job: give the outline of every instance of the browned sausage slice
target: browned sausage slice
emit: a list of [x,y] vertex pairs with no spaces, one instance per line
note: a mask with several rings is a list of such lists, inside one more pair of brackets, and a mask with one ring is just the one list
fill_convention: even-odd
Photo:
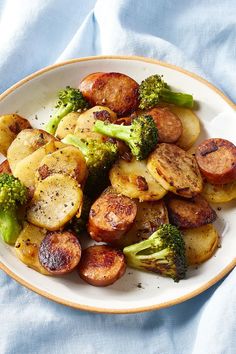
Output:
[[218,138],[214,138],[212,139],[208,139],[201,143],[198,147],[196,151],[196,159],[200,169],[207,181],[213,184],[224,184],[232,182],[236,179],[236,146],[232,143],[227,140]]
[[206,224],[209,224],[215,221],[216,217],[216,213],[209,204],[203,197],[200,195],[188,200],[175,197],[172,198],[167,201],[167,206],[168,208],[170,221],[175,225],[183,229],[196,228]]
[[0,165],[0,173],[12,174],[8,161],[9,160],[7,160],[3,161]]
[[90,235],[94,240],[99,242],[101,241],[111,243],[119,239],[124,233],[130,229],[133,223],[136,216],[137,211],[137,207],[135,202],[129,198],[118,193],[113,189],[109,186],[102,194],[94,203],[91,208],[89,216],[88,231]]
[[79,86],[79,88],[84,96],[92,106],[97,105],[101,105],[109,107],[112,111],[116,112],[120,116],[122,116],[132,112],[138,107],[139,101],[139,97],[138,92],[139,86],[137,82],[128,76],[124,74],[113,72],[108,73],[94,73],[89,75],[83,79]]
[[79,241],[73,233],[66,231],[68,232],[52,232],[46,235],[42,241],[39,250],[39,260],[41,264],[48,272],[52,274],[57,275],[68,273],[72,271],[78,264],[80,260],[81,256],[81,247]]
[[158,132],[159,142],[168,143],[173,143],[177,141],[180,137],[182,133],[182,124],[180,120],[177,115],[170,111],[171,110],[167,107],[162,107],[158,108],[154,108],[151,110],[147,112],[147,114],[152,116],[154,121],[155,122],[158,129]]
[[82,256],[79,265],[78,269],[80,277],[88,283],[94,286],[107,286],[113,284],[117,280],[125,273],[126,267],[125,258],[122,252],[109,246],[105,245],[95,245],[97,246],[92,246],[82,251]]

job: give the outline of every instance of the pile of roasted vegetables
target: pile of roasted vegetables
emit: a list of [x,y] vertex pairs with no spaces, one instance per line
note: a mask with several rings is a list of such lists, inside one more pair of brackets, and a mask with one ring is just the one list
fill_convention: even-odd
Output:
[[[176,281],[185,278],[188,265],[196,265],[210,258],[219,246],[220,238],[213,224],[217,216],[215,211],[209,203],[224,203],[236,198],[236,148],[233,143],[220,138],[208,139],[193,147],[200,133],[200,122],[194,111],[193,95],[172,91],[161,75],[153,75],[138,83],[128,76],[120,73],[99,73],[88,74],[81,82],[78,88],[67,87],[59,92],[55,111],[43,130],[33,128],[27,120],[17,114],[1,115],[0,120],[0,152],[7,158],[0,166],[0,234],[6,243],[14,245],[16,256],[28,266],[43,274],[50,275],[61,275],[77,269],[79,276],[87,282],[96,286],[106,286],[112,284],[125,273],[126,265],[170,277]],[[80,242],[86,236],[95,241],[92,246],[82,250]]]

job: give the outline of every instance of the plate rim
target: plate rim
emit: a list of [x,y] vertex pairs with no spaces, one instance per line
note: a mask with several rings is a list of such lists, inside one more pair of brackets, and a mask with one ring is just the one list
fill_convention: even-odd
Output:
[[[222,270],[214,277],[203,285],[191,292],[178,298],[157,304],[141,307],[137,307],[130,309],[113,309],[84,305],[69,301],[53,295],[39,288],[24,280],[0,261],[0,269],[23,286],[48,299],[56,302],[79,310],[90,311],[99,313],[114,314],[127,314],[145,312],[170,307],[188,300],[200,294],[218,282],[236,266],[236,257]],[[97,60],[133,60],[145,62],[169,68],[182,73],[199,81],[207,86],[223,98],[223,100],[235,110],[236,110],[236,105],[219,89],[205,79],[196,74],[174,65],[151,58],[139,56],[108,55],[99,55],[97,56],[93,56],[71,59],[50,65],[43,68],[27,76],[13,85],[1,94],[0,95],[0,101],[1,101],[15,90],[31,80],[43,74],[56,68],[79,62]]]

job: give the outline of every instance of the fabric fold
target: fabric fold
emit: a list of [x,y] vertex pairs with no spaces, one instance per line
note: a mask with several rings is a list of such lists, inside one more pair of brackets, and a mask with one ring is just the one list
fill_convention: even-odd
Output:
[[[181,1],[165,0],[33,0],[0,0],[0,93],[22,78],[47,65],[77,57],[97,55],[138,55],[150,57],[183,67],[206,78],[226,93],[232,100],[236,101],[236,27],[235,23],[236,11],[236,3],[232,0],[207,0],[185,0]],[[79,353],[88,354],[121,354],[234,354],[236,346],[236,268],[220,282],[195,298],[170,308],[148,313],[129,315],[104,315],[78,311],[52,302],[24,288],[0,271],[0,354],[43,354],[47,352],[51,354]],[[233,112],[229,122],[233,137],[236,125]],[[224,119],[224,114],[215,119]]]

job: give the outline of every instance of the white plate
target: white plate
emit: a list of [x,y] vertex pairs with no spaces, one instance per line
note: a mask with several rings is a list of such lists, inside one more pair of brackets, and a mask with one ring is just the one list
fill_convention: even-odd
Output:
[[[108,288],[97,288],[84,283],[75,272],[68,276],[58,277],[50,277],[44,276],[27,267],[16,258],[12,249],[1,241],[0,246],[0,268],[22,284],[42,295],[56,301],[76,308],[100,312],[115,313],[127,313],[151,310],[169,306],[182,302],[204,291],[220,279],[236,265],[236,239],[235,235],[236,225],[236,213],[232,202],[222,206],[216,226],[222,235],[222,246],[211,259],[196,269],[188,271],[187,278],[175,284],[171,279],[163,278],[154,274],[128,269],[124,277]],[[203,129],[201,138],[215,136],[209,128],[215,116],[223,112],[225,117],[232,115],[234,110],[233,103],[218,90],[204,80],[179,68],[153,60],[139,57],[93,57],[73,60],[46,68],[28,77],[15,85],[0,96],[0,114],[17,112],[21,115],[28,118],[35,127],[43,127],[43,123],[48,119],[54,105],[56,93],[59,89],[69,85],[76,87],[82,78],[90,73],[98,71],[114,71],[124,73],[132,77],[139,82],[146,77],[156,73],[163,74],[166,81],[172,86],[182,91],[192,93],[199,106],[197,113],[201,120]],[[231,135],[232,126],[226,122],[222,126],[222,134],[226,137]]]

